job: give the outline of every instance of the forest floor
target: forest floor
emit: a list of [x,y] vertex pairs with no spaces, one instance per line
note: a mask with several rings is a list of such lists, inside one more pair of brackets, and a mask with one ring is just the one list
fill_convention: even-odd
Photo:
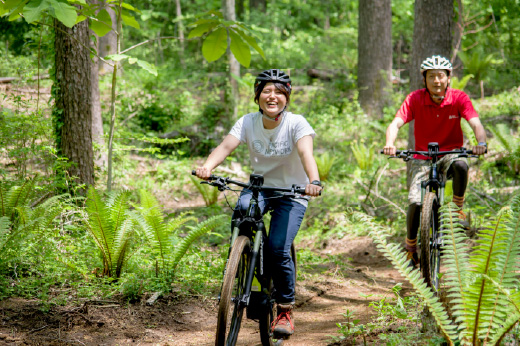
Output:
[[[42,312],[40,301],[12,298],[0,301],[0,345],[123,345],[128,344],[151,345],[214,345],[216,323],[217,299],[204,297],[178,297],[171,295],[161,297],[151,306],[146,305],[144,299],[141,303],[131,304],[120,301],[86,301],[82,305],[66,306],[52,306],[48,312]],[[283,345],[328,345],[333,343],[331,336],[340,336],[336,323],[347,321],[342,315],[347,309],[354,313],[354,318],[361,319],[360,323],[366,323],[375,318],[375,311],[367,305],[372,301],[380,301],[383,297],[393,297],[391,289],[396,283],[404,281],[399,274],[377,250],[369,237],[360,237],[333,241],[318,251],[324,255],[340,255],[347,267],[329,262],[314,270],[328,274],[312,275],[298,282],[295,316],[296,333]],[[239,345],[261,345],[256,321],[245,320],[239,336]],[[376,335],[368,335],[370,345],[378,344]],[[384,332],[391,333],[397,326],[388,325]],[[351,340],[348,344],[363,344],[361,340]]]

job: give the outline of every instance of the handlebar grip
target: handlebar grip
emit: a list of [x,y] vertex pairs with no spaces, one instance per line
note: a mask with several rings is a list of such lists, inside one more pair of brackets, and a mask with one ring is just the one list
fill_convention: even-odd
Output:
[[191,174],[194,175],[196,175],[196,170],[192,170]]

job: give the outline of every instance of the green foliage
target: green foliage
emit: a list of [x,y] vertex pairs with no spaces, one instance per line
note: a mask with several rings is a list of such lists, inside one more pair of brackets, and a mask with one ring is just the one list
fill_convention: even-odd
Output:
[[110,193],[104,201],[94,187],[90,187],[87,193],[86,210],[88,217],[87,228],[92,236],[101,254],[103,265],[103,275],[113,278],[119,278],[128,259],[130,244],[135,231],[135,222],[130,213],[128,204],[129,192]]
[[318,167],[319,175],[321,181],[327,181],[329,176],[330,171],[332,168],[336,160],[335,156],[331,155],[330,152],[327,151],[315,157],[316,162]]
[[455,76],[451,77],[450,87],[454,89],[463,90],[466,86],[470,79],[474,77],[474,75],[470,74],[468,74],[463,77],[463,78],[459,80],[459,78]]
[[192,29],[188,37],[189,39],[199,37],[207,34],[203,42],[202,51],[204,58],[209,62],[217,60],[226,52],[228,44],[228,39],[230,42],[230,50],[238,61],[245,67],[249,67],[251,60],[251,56],[250,49],[253,48],[265,59],[263,51],[258,45],[250,29],[242,23],[227,21],[223,19],[222,13],[215,11],[210,11],[204,15],[209,18],[200,19],[191,25]]
[[356,139],[350,146],[357,162],[359,168],[364,171],[369,170],[372,166],[374,162],[374,144],[369,147],[366,146],[362,140],[359,144]]
[[[149,244],[158,263],[158,273],[160,272],[164,275],[170,274],[177,266],[189,248],[196,240],[216,227],[222,222],[223,215],[212,217],[205,221],[198,224],[194,227],[184,225],[191,221],[197,221],[196,218],[189,216],[185,212],[165,223],[163,214],[159,209],[159,205],[155,197],[146,191],[141,189],[140,194],[141,200],[140,213],[143,219],[137,218],[145,234]],[[180,238],[178,234],[182,226],[184,226],[189,229],[186,237]]]
[[216,188],[209,185],[205,184],[197,178],[190,176],[190,179],[201,195],[204,201],[206,206],[210,206],[215,204],[218,200],[218,197],[220,193],[220,191]]
[[458,221],[457,208],[452,202],[442,208],[442,232],[444,241],[443,252],[443,265],[447,269],[442,278],[450,305],[452,321],[435,295],[426,287],[417,270],[413,271],[406,267],[405,256],[397,245],[388,244],[385,239],[385,231],[363,215],[359,219],[372,229],[371,236],[384,254],[411,283],[419,296],[423,298],[443,333],[452,342],[459,339],[462,345],[474,345],[483,343],[496,344],[520,318],[520,296],[517,290],[518,280],[515,275],[519,268],[517,259],[520,253],[520,197],[516,196],[512,200],[510,207],[504,209],[498,214],[496,222],[484,226],[480,232],[476,246],[471,250],[467,243],[467,238]]

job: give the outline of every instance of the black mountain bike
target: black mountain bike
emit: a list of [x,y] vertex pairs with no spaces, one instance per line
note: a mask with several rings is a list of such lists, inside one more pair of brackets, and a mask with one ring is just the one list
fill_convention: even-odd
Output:
[[443,175],[438,173],[437,164],[438,160],[443,156],[449,154],[458,154],[459,157],[479,157],[473,154],[472,150],[466,150],[463,146],[462,148],[449,151],[439,151],[439,145],[435,141],[428,144],[428,151],[396,150],[396,156],[389,158],[400,158],[406,161],[412,159],[414,154],[422,155],[430,158],[429,162],[430,166],[429,171],[428,178],[421,182],[421,212],[419,238],[418,240],[420,248],[420,267],[421,273],[428,286],[437,291],[439,287],[439,279],[441,250],[443,243],[440,231],[441,227],[441,221],[440,208],[444,202],[444,196],[445,182],[443,179]]
[[[258,320],[262,345],[282,345],[283,340],[274,338],[271,329],[271,325],[275,318],[274,288],[270,274],[264,264],[264,245],[268,236],[258,202],[259,192],[264,191],[276,193],[272,198],[295,197],[305,194],[305,186],[294,185],[290,188],[284,188],[263,186],[263,176],[251,173],[249,183],[245,183],[218,176],[212,175],[208,181],[200,182],[217,187],[220,191],[233,190],[227,185],[232,184],[245,188],[253,194],[246,213],[233,221],[233,231],[231,237],[230,248],[224,274],[219,301],[216,336],[215,345],[235,345],[237,340],[244,312],[246,309],[248,318]],[[296,251],[293,243],[291,249],[291,254],[296,270]],[[195,171],[191,171],[194,176]]]

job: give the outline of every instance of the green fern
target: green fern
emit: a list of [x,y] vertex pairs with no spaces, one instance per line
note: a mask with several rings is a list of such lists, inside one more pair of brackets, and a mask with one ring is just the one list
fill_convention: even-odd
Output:
[[110,277],[119,278],[128,258],[128,251],[135,229],[135,222],[128,210],[128,204],[129,192],[120,192],[109,196],[105,203],[95,188],[91,187],[87,193],[86,209],[88,216],[87,227],[101,253],[104,268],[103,274]]
[[357,140],[351,144],[351,148],[358,165],[361,170],[367,170],[371,168],[373,164],[374,160],[374,154],[373,145],[368,147],[362,142],[358,144]]
[[385,231],[366,216],[359,217],[359,220],[372,229],[371,235],[380,250],[411,283],[417,292],[425,301],[443,333],[452,344],[457,340],[463,345],[497,344],[509,330],[520,318],[520,293],[517,288],[519,284],[517,273],[520,269],[519,259],[520,255],[520,197],[516,196],[512,200],[510,208],[503,208],[491,226],[480,231],[476,246],[470,249],[465,234],[458,221],[457,206],[450,203],[441,208],[442,222],[442,231],[444,241],[442,263],[445,270],[443,281],[449,300],[453,320],[449,319],[446,310],[428,288],[424,284],[417,271],[411,271],[406,267],[407,261],[399,246],[394,244],[386,244]]
[[226,215],[217,215],[219,216],[214,216],[192,228],[185,238],[182,239],[177,245],[173,253],[172,260],[172,269],[174,272],[179,262],[185,254],[190,246],[199,238],[216,227],[221,224]]
[[324,152],[324,153],[315,157],[315,160],[318,168],[320,180],[323,181],[327,181],[331,170],[336,160],[336,157],[332,155],[328,152]]
[[216,188],[213,187],[206,184],[202,184],[200,180],[190,175],[190,179],[197,189],[203,198],[204,201],[206,206],[210,206],[215,204],[218,200],[218,198],[220,191]]
[[463,78],[459,80],[460,79],[455,76],[451,77],[450,87],[454,89],[463,90],[466,86],[470,79],[474,77],[474,75],[470,74],[466,75]]
[[377,248],[382,252],[385,257],[391,261],[394,266],[412,285],[418,294],[425,302],[445,337],[452,342],[457,338],[455,327],[451,322],[445,309],[439,299],[425,283],[418,270],[412,270],[408,266],[409,261],[399,245],[387,243],[386,239],[389,235],[386,230],[377,224],[367,215],[360,213],[353,213],[354,218],[368,227],[371,231],[369,234],[376,244]]
[[191,245],[201,236],[217,226],[224,216],[217,216],[209,219],[201,223],[194,227],[186,226],[186,228],[191,228],[186,237],[181,239],[177,234],[179,230],[189,222],[195,222],[199,221],[188,213],[182,213],[166,223],[156,198],[150,193],[145,190],[140,190],[141,203],[138,209],[141,214],[133,216],[142,228],[154,255],[158,263],[158,270],[165,275],[174,270]]

